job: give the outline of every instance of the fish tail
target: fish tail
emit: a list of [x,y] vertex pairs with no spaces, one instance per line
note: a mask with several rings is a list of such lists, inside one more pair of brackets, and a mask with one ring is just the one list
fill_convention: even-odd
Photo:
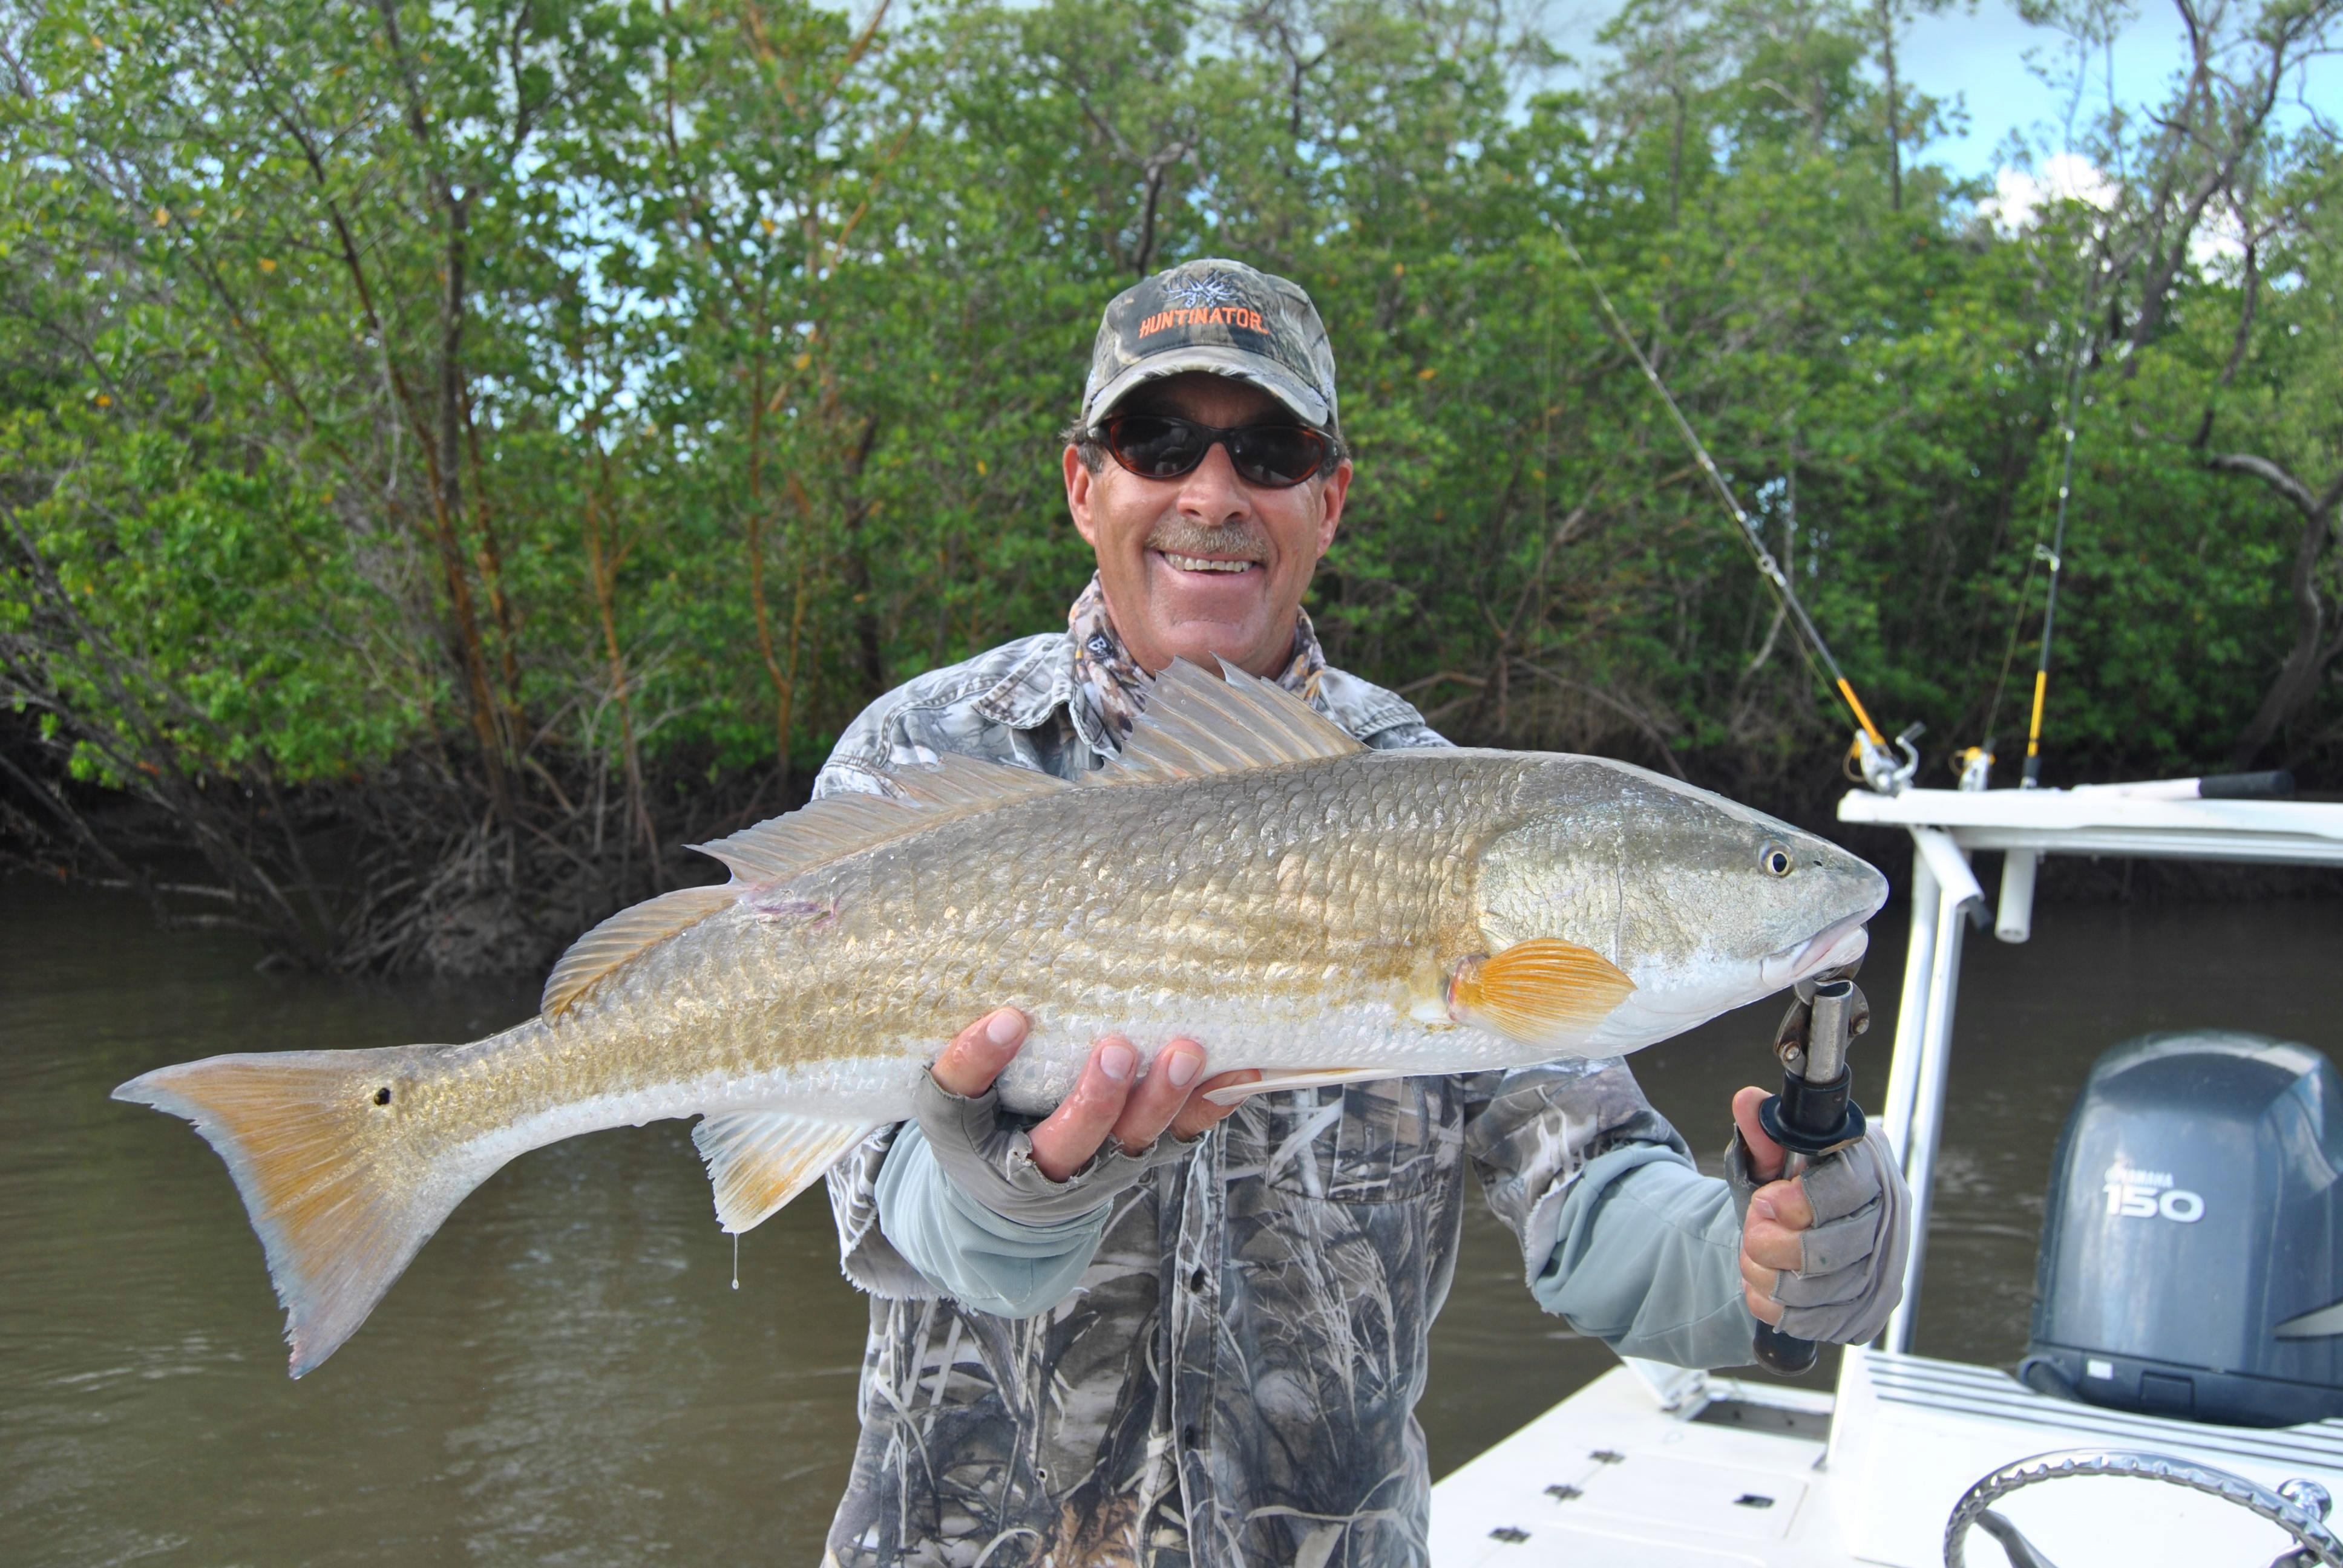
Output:
[[440,1151],[463,1145],[436,1126],[427,1057],[440,1048],[427,1047],[225,1055],[156,1070],[117,1087],[112,1096],[186,1118],[226,1161],[264,1247],[274,1286],[287,1312],[291,1376],[298,1378],[322,1362],[351,1335],[448,1212],[503,1161],[446,1157]]

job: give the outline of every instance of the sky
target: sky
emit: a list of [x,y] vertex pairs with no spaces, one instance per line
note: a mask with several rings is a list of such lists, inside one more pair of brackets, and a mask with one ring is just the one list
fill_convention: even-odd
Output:
[[[1922,18],[1912,26],[1900,55],[1900,67],[1919,91],[1952,105],[1956,99],[1966,111],[1967,126],[1922,149],[1921,158],[1943,164],[1959,176],[1990,177],[2007,166],[2006,147],[2013,134],[2024,136],[2042,157],[2063,149],[2064,98],[2027,65],[2029,52],[2041,51],[2046,63],[2054,63],[2063,40],[2025,24],[2006,0],[1978,0],[1973,10]],[[2113,51],[2113,87],[2118,100],[2134,104],[2155,98],[2186,56],[2182,25],[2169,0],[2141,0],[2140,14],[2117,38]],[[1548,14],[1560,46],[1584,60],[1599,54],[1594,34],[1619,8],[1616,0],[1554,0]],[[2329,58],[2316,65],[2308,87],[2326,114],[2343,118],[2343,60]],[[2093,87],[2103,104],[2107,83],[2103,70],[2095,67]],[[2291,125],[2303,119],[2299,110],[2279,117]]]

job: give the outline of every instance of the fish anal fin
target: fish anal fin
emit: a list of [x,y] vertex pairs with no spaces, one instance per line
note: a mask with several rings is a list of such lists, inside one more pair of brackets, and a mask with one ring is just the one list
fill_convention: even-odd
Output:
[[539,1009],[548,1019],[558,1016],[602,978],[646,949],[692,926],[738,901],[738,889],[729,885],[676,890],[616,913],[583,935],[562,955],[547,980]]
[[1459,961],[1450,974],[1445,992],[1450,1014],[1458,1020],[1533,1045],[1560,1040],[1595,1028],[1636,989],[1634,981],[1608,960],[1590,949],[1556,939],[1539,938],[1519,942],[1493,955],[1473,955]]
[[721,861],[741,882],[762,883],[785,879],[846,856],[948,819],[1071,788],[1064,780],[1041,771],[945,753],[930,762],[895,769],[880,775],[887,793],[838,793],[695,849]]
[[693,1129],[693,1140],[708,1167],[719,1221],[724,1231],[738,1234],[759,1224],[821,1177],[838,1159],[868,1135],[876,1124],[848,1123],[779,1111],[742,1111],[707,1116]]
[[1082,782],[1095,786],[1152,783],[1350,755],[1365,749],[1363,744],[1284,688],[1224,663],[1220,676],[1185,660],[1175,660],[1148,688],[1146,706],[1115,760]]
[[1226,1086],[1205,1092],[1204,1099],[1220,1106],[1233,1106],[1258,1094],[1405,1076],[1387,1067],[1304,1070],[1271,1074],[1254,1081]]

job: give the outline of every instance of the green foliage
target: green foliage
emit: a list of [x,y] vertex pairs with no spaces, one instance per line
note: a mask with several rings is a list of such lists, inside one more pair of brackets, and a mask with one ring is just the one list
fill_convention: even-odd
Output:
[[[806,0],[291,1],[259,8],[173,0],[51,0],[0,11],[17,80],[0,108],[0,654],[25,777],[49,745],[84,779],[186,812],[201,791],[442,787],[459,818],[618,871],[537,918],[550,929],[669,870],[675,835],[710,816],[774,806],[864,702],[918,670],[1057,621],[1089,566],[1063,513],[1052,433],[1075,407],[1099,308],[1143,271],[1198,255],[1240,256],[1308,286],[1332,330],[1358,483],[1311,604],[1333,658],[1411,691],[1453,733],[1490,742],[1617,750],[1802,810],[1834,789],[1846,726],[1554,231],[1581,246],[1885,724],[1924,719],[1942,744],[2022,731],[2068,368],[2087,352],[2051,731],[2054,778],[2217,765],[2295,648],[2298,509],[2210,454],[2247,451],[2322,481],[2341,465],[2333,149],[2257,136],[2228,196],[2253,227],[2252,263],[2173,245],[2191,152],[2146,146],[2108,215],[2075,203],[2014,234],[1973,211],[1974,192],[1912,156],[1938,111],[1890,82],[1906,5],[1634,0],[1606,35],[1614,64],[1586,93],[1549,93],[1550,47],[1499,9],[1373,0],[956,2],[854,19]],[[2314,769],[2332,760],[2341,704],[2324,664],[2279,726],[2281,749]]]

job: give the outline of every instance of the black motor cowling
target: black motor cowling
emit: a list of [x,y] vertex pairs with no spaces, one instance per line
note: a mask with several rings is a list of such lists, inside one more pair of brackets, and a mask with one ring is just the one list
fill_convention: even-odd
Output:
[[2103,1405],[2225,1424],[2269,1427],[2343,1415],[2343,1077],[2312,1048],[2243,1033],[2207,1031],[2148,1036],[2111,1049],[2097,1062],[2069,1117],[2053,1163],[2028,1355],[2019,1373],[2031,1387]]

